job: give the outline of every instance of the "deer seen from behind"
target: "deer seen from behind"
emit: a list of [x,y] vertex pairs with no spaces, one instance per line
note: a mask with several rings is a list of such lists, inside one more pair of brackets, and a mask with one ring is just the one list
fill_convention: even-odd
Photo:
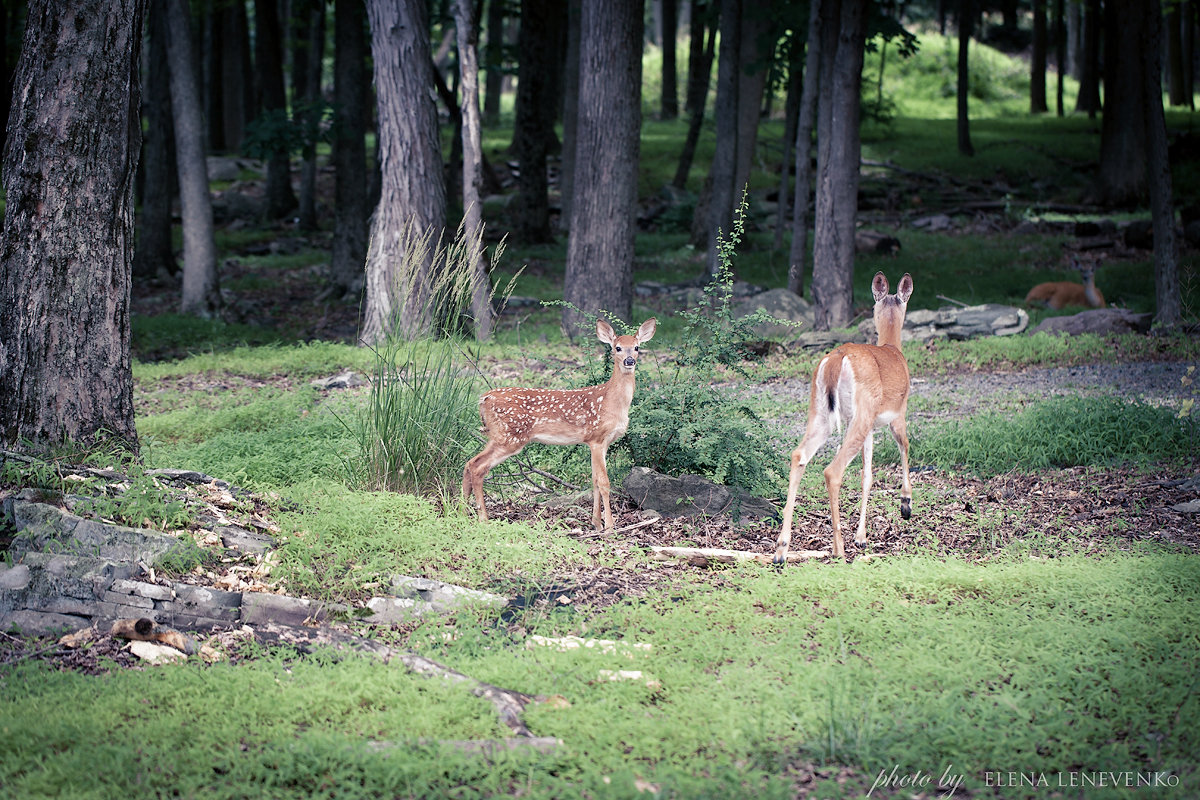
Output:
[[863,483],[861,508],[855,540],[860,547],[866,544],[866,512],[871,483],[874,427],[888,425],[900,451],[902,472],[901,516],[910,518],[912,493],[909,476],[906,410],[909,391],[909,370],[899,347],[907,303],[913,291],[913,281],[907,272],[900,280],[896,294],[889,294],[889,283],[881,271],[872,279],[877,344],[844,343],[821,359],[812,378],[806,432],[791,456],[788,493],[773,563],[786,563],[799,485],[806,466],[834,429],[847,428],[841,446],[824,472],[831,510],[834,557],[844,557],[844,545],[840,525],[839,496],[845,470],[856,454],[861,451]]
[[480,411],[488,441],[483,450],[465,465],[463,481],[464,500],[474,493],[480,521],[488,520],[482,483],[492,468],[520,451],[530,442],[561,445],[586,444],[592,453],[593,527],[597,530],[613,530],[610,502],[610,483],[607,475],[606,456],[609,446],[626,432],[635,384],[635,371],[641,345],[653,338],[657,320],[652,318],[642,323],[635,335],[617,335],[611,326],[603,320],[597,321],[597,338],[612,348],[613,370],[608,383],[581,389],[557,390],[522,388],[500,388],[483,393],[480,402]]
[[1106,304],[1103,295],[1095,284],[1095,265],[1074,260],[1074,267],[1080,271],[1082,283],[1066,281],[1040,283],[1029,290],[1025,299],[1027,305],[1039,304],[1057,310],[1070,306],[1079,306],[1091,308],[1103,308]]

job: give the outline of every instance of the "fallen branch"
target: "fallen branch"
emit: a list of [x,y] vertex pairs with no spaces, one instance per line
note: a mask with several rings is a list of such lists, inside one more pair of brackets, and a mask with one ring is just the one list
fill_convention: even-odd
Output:
[[153,642],[166,645],[189,655],[196,652],[196,646],[195,641],[176,630],[158,626],[149,618],[135,619],[119,619],[114,622],[110,630],[110,635],[130,640]]
[[376,641],[329,629],[319,628],[300,628],[269,623],[255,628],[257,638],[292,645],[305,652],[317,646],[329,646],[338,649],[346,648],[373,655],[386,663],[396,660],[413,673],[433,677],[439,677],[451,683],[461,685],[476,696],[488,700],[496,711],[502,723],[520,738],[533,738],[520,716],[526,705],[537,698],[517,691],[505,689],[476,679],[424,657]]
[[[659,561],[682,560],[693,566],[706,566],[713,562],[731,564],[753,561],[764,564],[772,563],[773,555],[759,553],[718,548],[706,548],[651,546],[651,558]],[[829,550],[806,550],[804,551],[790,551],[787,555],[787,563],[795,563],[810,559],[829,557]]]

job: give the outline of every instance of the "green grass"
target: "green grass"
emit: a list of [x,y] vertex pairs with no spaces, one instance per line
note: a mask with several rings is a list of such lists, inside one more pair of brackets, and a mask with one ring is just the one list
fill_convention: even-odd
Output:
[[[112,797],[134,792],[188,796],[349,797],[521,794],[530,797],[633,797],[635,780],[649,782],[665,797],[795,796],[795,768],[850,766],[849,783],[818,783],[819,797],[861,796],[881,771],[963,774],[966,788],[983,789],[994,771],[1044,772],[1051,781],[1103,771],[1167,772],[1178,785],[1154,796],[1188,797],[1200,789],[1193,755],[1200,746],[1196,682],[1200,644],[1200,577],[1189,556],[1141,554],[1099,560],[1080,557],[974,564],[916,557],[837,568],[812,564],[778,572],[757,567],[724,571],[725,590],[698,578],[689,589],[621,604],[587,621],[568,612],[526,616],[522,623],[537,633],[586,635],[651,644],[631,657],[532,648],[487,617],[425,623],[407,638],[407,646],[468,674],[508,688],[566,698],[570,706],[532,705],[524,715],[534,734],[562,738],[563,746],[551,756],[505,756],[492,763],[460,757],[416,741],[501,736],[488,706],[461,690],[359,657],[294,656],[285,652],[232,666],[184,665],[94,677],[50,671],[34,662],[0,668],[0,782],[22,797]],[[641,669],[643,680],[606,681],[600,670]],[[381,753],[364,747],[371,739],[402,743]],[[1002,797],[1034,796],[1036,792],[1008,791]]]

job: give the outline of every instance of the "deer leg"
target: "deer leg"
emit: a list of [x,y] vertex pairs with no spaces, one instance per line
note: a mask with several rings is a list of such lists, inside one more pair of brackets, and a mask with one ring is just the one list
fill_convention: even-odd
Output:
[[833,533],[833,556],[844,557],[844,543],[840,527],[840,489],[845,471],[849,463],[862,448],[866,437],[870,432],[870,421],[866,419],[867,415],[858,412],[848,430],[842,444],[834,458],[824,471],[824,475],[830,502]]
[[873,431],[869,431],[863,442],[862,449],[862,497],[858,525],[854,542],[861,547],[867,544],[867,533],[866,524],[868,500],[873,478],[872,472],[873,440],[874,436]]
[[901,459],[902,475],[901,502],[901,514],[903,519],[909,519],[911,515],[911,502],[912,492],[909,474],[909,461],[908,457],[909,443],[906,433],[906,425],[905,418],[902,414],[891,423],[890,428],[899,450]]
[[807,464],[828,438],[829,432],[829,416],[818,412],[810,415],[804,438],[791,455],[788,495],[783,515],[783,524],[772,563],[779,564],[785,563],[788,550],[790,545],[793,520],[799,485]]
[[[592,458],[593,508],[592,524],[595,530],[611,531],[613,527],[612,515],[610,505],[610,484],[606,469],[606,448],[601,445],[589,445]],[[601,515],[601,504],[603,508],[603,519]]]
[[523,445],[505,445],[493,440],[488,443],[481,452],[468,461],[464,469],[463,490],[464,500],[472,490],[477,503],[480,521],[485,523],[488,519],[483,488],[484,480],[492,468],[523,449]]

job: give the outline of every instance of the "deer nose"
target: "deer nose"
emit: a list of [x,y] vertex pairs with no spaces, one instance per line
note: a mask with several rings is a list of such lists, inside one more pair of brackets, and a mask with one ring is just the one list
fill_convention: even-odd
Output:
[[634,367],[636,360],[633,356],[627,356],[624,361],[624,365],[627,367]]

